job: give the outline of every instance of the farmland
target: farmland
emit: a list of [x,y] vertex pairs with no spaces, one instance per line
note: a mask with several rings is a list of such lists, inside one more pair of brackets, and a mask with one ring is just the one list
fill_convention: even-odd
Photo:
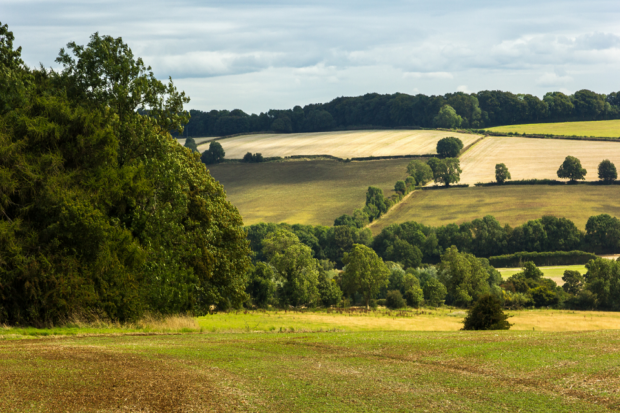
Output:
[[605,120],[601,121],[568,122],[554,123],[544,123],[532,124],[512,125],[489,128],[492,131],[507,133],[511,132],[533,134],[548,134],[569,136],[576,135],[574,136],[615,137],[620,137],[620,120]]
[[[517,331],[470,332],[454,331],[372,331],[316,333],[217,333],[162,335],[112,335],[66,338],[0,341],[0,410],[4,412],[125,411],[256,411],[260,412],[375,411],[494,412],[498,411],[611,412],[620,409],[619,353],[620,331],[570,331],[540,332],[541,328],[525,324],[518,317],[531,313],[531,321],[548,326],[593,325],[609,318],[606,314],[537,310],[521,312],[511,319]],[[254,326],[261,315],[213,315],[216,324],[220,318],[239,325]],[[374,318],[392,328],[393,317],[351,316],[329,316],[342,323]],[[445,315],[452,326],[438,325],[439,330],[456,330],[462,317]],[[401,319],[403,324],[414,324],[425,315]],[[275,325],[287,325],[289,320],[276,318],[282,313],[272,315]],[[288,318],[304,319],[305,315],[289,313]]]
[[511,174],[513,180],[528,179],[557,179],[557,170],[567,155],[578,157],[583,167],[587,170],[586,180],[598,180],[597,169],[600,162],[604,159],[609,159],[616,164],[620,164],[620,142],[604,142],[569,140],[520,138],[508,137],[487,137],[467,151],[461,158],[461,183],[474,184],[478,182],[488,182],[495,181],[495,164],[500,163],[505,163]]
[[[442,138],[448,136],[459,137],[466,146],[477,140],[480,136],[469,134],[429,130],[368,130],[366,131],[353,131],[285,134],[255,134],[235,137],[220,140],[228,159],[240,159],[248,152],[260,152],[264,157],[302,155],[330,155],[342,158],[348,158],[378,156],[417,155],[436,154],[436,143]],[[201,152],[209,148],[207,143],[199,146]]]
[[590,216],[605,213],[615,216],[620,216],[620,206],[615,200],[620,198],[620,186],[565,186],[528,185],[524,186],[478,187],[415,191],[408,199],[397,205],[384,217],[375,222],[371,227],[374,234],[379,233],[381,229],[391,224],[409,221],[416,221],[426,225],[439,226],[451,223],[461,223],[492,214],[502,224],[509,224],[515,226],[544,215],[570,218],[580,229],[585,229],[585,223]]
[[[563,275],[566,270],[577,271],[583,275],[587,272],[585,265],[568,265],[566,266],[560,266],[538,267],[543,273],[545,278],[551,279],[557,284],[561,286],[565,283],[562,279]],[[501,274],[504,279],[506,279],[516,273],[523,271],[523,268],[498,268],[498,270]]]
[[390,195],[396,181],[406,176],[407,159],[356,162],[341,162],[329,160],[320,160],[250,164],[240,164],[236,163],[213,165],[209,166],[211,174],[224,185],[228,198],[239,210],[246,226],[260,222],[280,222],[320,225],[332,225],[335,218],[345,213],[350,214],[353,210],[364,206],[366,190],[370,184],[382,188],[386,195]]

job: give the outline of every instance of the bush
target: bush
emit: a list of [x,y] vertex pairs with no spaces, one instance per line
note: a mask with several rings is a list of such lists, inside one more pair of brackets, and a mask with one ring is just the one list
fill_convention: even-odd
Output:
[[523,262],[532,261],[538,266],[571,265],[579,265],[588,263],[591,260],[597,258],[595,254],[576,250],[574,251],[535,252],[519,252],[517,253],[490,257],[489,262],[494,267],[520,267]]
[[423,304],[424,300],[424,296],[423,291],[420,287],[414,287],[407,290],[405,294],[405,298],[408,306],[415,308],[419,308]]
[[377,299],[376,302],[378,306],[386,306],[386,299]]
[[468,314],[464,320],[464,325],[463,330],[507,330],[510,328],[511,324],[507,322],[508,316],[503,312],[501,302],[492,295],[485,295],[480,298],[468,312]]
[[392,291],[388,291],[386,298],[386,306],[391,309],[397,309],[401,308],[406,307],[406,303],[400,291],[396,290],[390,290]]

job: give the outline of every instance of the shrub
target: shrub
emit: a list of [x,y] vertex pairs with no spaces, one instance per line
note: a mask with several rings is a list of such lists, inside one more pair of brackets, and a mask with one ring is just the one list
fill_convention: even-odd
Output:
[[386,306],[386,299],[378,299],[376,300],[375,300],[378,306]]
[[404,194],[407,192],[407,187],[405,181],[400,180],[396,182],[394,189],[397,192]]
[[391,309],[397,309],[401,308],[406,307],[406,303],[400,291],[396,290],[390,290],[392,291],[388,291],[386,298],[386,306]]
[[521,252],[498,256],[493,256],[489,258],[490,264],[494,267],[520,267],[524,261],[531,261],[538,266],[569,265],[579,265],[588,263],[591,260],[596,258],[595,254],[577,250],[573,251],[534,252]]
[[508,330],[511,325],[507,320],[510,317],[504,313],[500,301],[492,295],[485,295],[480,298],[468,312],[468,314],[464,320],[464,325],[463,330]]
[[423,291],[420,287],[414,287],[407,290],[405,294],[405,298],[408,306],[415,308],[419,308],[423,304],[424,300],[424,296]]

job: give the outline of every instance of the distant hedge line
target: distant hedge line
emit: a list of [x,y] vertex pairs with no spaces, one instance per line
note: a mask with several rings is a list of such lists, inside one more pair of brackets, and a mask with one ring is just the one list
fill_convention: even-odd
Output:
[[485,183],[479,182],[474,185],[477,187],[500,186],[515,185],[596,185],[620,185],[620,181],[607,182],[601,181],[581,181],[569,182],[561,181],[553,179],[524,179],[522,180],[506,181],[502,183],[495,182],[491,182]]
[[590,260],[598,258],[595,254],[582,251],[575,250],[573,251],[535,252],[518,252],[518,253],[489,257],[490,264],[495,267],[521,267],[524,262],[532,261],[538,266],[571,265],[580,265],[588,263]]

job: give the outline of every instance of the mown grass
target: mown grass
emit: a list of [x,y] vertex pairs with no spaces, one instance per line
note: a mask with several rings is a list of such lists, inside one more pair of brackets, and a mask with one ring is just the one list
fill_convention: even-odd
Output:
[[613,200],[620,198],[620,186],[562,186],[528,185],[524,186],[485,187],[457,188],[417,191],[408,199],[395,206],[385,217],[378,220],[370,227],[374,235],[390,224],[414,221],[433,226],[438,226],[469,221],[492,214],[502,225],[507,224],[516,226],[545,215],[569,218],[582,230],[590,216],[606,213],[615,216],[620,216],[620,205]]
[[246,226],[261,222],[286,222],[292,224],[333,225],[334,219],[343,214],[351,214],[355,208],[364,207],[366,190],[371,185],[382,188],[386,196],[390,195],[397,180],[406,178],[407,159],[343,162],[324,160],[250,164],[227,164],[211,165],[209,169],[214,178],[223,184],[228,198],[239,210]]
[[531,331],[453,332],[379,332],[260,334],[211,334],[170,336],[92,337],[50,341],[0,342],[0,410],[9,412],[36,411],[172,411],[345,412],[373,411],[402,412],[416,411],[425,412],[610,412],[620,410],[620,331],[546,333]]
[[548,134],[568,136],[577,135],[575,136],[614,137],[620,137],[620,120],[606,120],[602,121],[567,122],[557,123],[546,123],[532,124],[512,125],[489,128],[492,131],[508,133],[513,132],[532,134]]

